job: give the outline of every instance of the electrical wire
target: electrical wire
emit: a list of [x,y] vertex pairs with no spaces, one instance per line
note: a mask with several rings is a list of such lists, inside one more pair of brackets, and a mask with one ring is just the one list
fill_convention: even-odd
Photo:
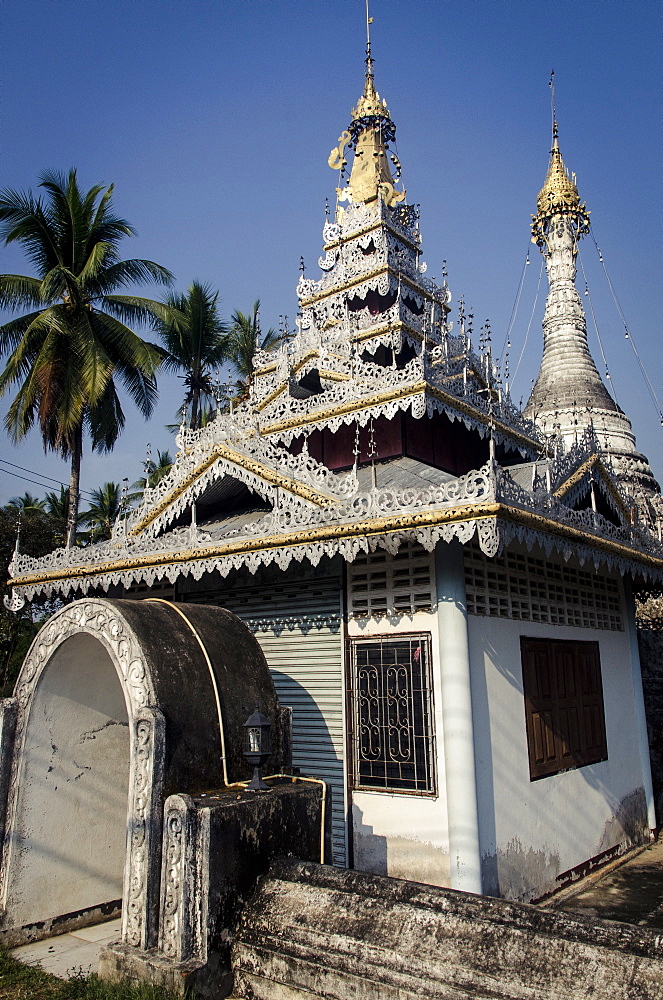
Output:
[[599,345],[602,358],[605,368],[605,373],[607,380],[609,380],[612,391],[612,397],[619,406],[613,380],[609,370],[608,364],[600,334],[596,317],[590,293],[584,266],[580,252],[578,252],[578,258],[585,283],[585,294],[588,299],[591,313],[597,338]]
[[630,341],[636,359],[649,394],[656,409],[659,420],[663,427],[663,410],[648,374],[639,354],[632,335],[630,331],[610,277],[608,273],[602,253],[592,230],[591,237],[596,249],[601,264],[616,308],[625,330],[625,338]]
[[[0,458],[0,465],[6,465],[38,477],[42,480],[49,480],[65,489],[67,488],[67,484],[45,474],[42,474],[36,471],[16,464]],[[7,474],[15,476],[45,489],[51,488],[49,483],[42,482],[23,476],[11,471],[11,469],[0,469]],[[93,497],[92,492],[85,490],[80,490],[79,494],[87,494],[87,496]]]

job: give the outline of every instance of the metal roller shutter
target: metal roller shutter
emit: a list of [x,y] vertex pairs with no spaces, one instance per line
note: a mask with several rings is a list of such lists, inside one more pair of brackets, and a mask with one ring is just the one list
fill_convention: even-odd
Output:
[[304,774],[326,780],[331,801],[332,851],[334,865],[346,866],[347,861],[346,786],[344,770],[345,748],[341,602],[340,583],[336,578],[280,584],[275,583],[268,588],[234,589],[228,592],[200,593],[187,599],[201,603],[219,604],[245,621],[260,643],[270,668],[280,703],[293,709],[293,764]]

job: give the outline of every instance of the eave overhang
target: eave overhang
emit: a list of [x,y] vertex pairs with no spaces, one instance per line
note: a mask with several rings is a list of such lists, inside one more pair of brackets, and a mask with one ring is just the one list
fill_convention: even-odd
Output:
[[465,543],[477,534],[483,551],[491,557],[513,538],[567,554],[576,553],[584,561],[589,559],[649,580],[663,580],[663,554],[644,551],[618,539],[610,538],[511,503],[493,499],[408,512],[397,511],[378,517],[362,517],[342,523],[328,523],[213,542],[194,527],[186,533],[185,545],[144,551],[132,557],[129,546],[117,543],[117,556],[61,568],[16,574],[9,582],[16,597],[86,591],[121,583],[127,586],[144,579],[153,580],[166,576],[173,582],[178,576],[193,574],[196,578],[216,568],[224,575],[242,565],[278,563],[283,569],[293,558],[318,560],[323,555],[340,554],[351,562],[358,551],[381,546],[394,551],[403,540],[414,537],[430,550],[441,540],[448,541],[454,537]]
[[306,410],[277,420],[267,421],[260,426],[260,433],[264,436],[278,435],[301,428],[317,429],[338,418],[361,414],[394,402],[420,397],[425,404],[427,399],[439,401],[447,411],[454,411],[467,418],[484,433],[491,429],[498,434],[501,440],[512,442],[531,456],[537,455],[541,447],[540,442],[510,426],[501,420],[427,381],[423,380],[394,387],[381,392],[350,399],[332,406]]

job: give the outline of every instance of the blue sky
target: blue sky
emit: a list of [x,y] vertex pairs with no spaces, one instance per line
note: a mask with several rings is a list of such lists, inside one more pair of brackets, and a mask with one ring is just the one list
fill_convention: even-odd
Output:
[[[320,252],[325,196],[332,201],[338,176],[327,167],[328,157],[363,86],[364,0],[15,0],[5,0],[0,58],[0,187],[33,188],[42,169],[77,167],[82,186],[115,182],[115,208],[136,226],[139,237],[125,242],[124,255],[151,258],[172,269],[182,290],[194,277],[218,287],[225,315],[261,299],[263,327],[278,326],[279,315],[294,316],[300,254],[313,275]],[[446,259],[454,309],[463,294],[479,326],[489,318],[497,355],[502,348],[527,250],[531,251],[519,311],[511,334],[513,374],[534,305],[541,254],[529,241],[530,216],[546,172],[550,142],[550,70],[555,70],[561,151],[590,210],[595,235],[645,368],[663,402],[661,319],[662,7],[652,0],[489,0],[372,0],[376,85],[391,107],[408,200],[421,205],[421,225],[429,276],[438,276]],[[632,421],[639,446],[663,480],[663,432],[611,297],[594,245],[586,237],[580,251],[617,399]],[[111,456],[84,455],[83,488],[140,476],[146,445],[174,450],[167,430],[181,401],[181,382],[162,376],[158,409],[147,425],[128,404],[126,429]],[[2,433],[0,457],[66,482],[66,463],[44,452],[36,433],[15,448]],[[513,394],[526,400],[540,360],[545,274]],[[0,249],[0,271],[28,273],[30,268],[18,248]],[[0,503],[27,489],[42,494],[43,488],[2,474]],[[588,317],[590,347],[603,374],[593,321]]]

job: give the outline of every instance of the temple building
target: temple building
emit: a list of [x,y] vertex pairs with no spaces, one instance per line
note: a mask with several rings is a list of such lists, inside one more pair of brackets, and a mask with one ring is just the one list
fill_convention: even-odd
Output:
[[[396,124],[376,89],[369,45],[363,92],[328,161],[339,179],[335,210],[324,222],[320,275],[299,277],[297,334],[276,350],[257,355],[248,400],[197,431],[183,426],[177,436],[178,458],[173,468],[115,528],[111,540],[34,559],[17,552],[11,565],[14,607],[38,594],[74,598],[162,599],[180,604],[220,605],[247,623],[264,651],[281,705],[293,709],[293,764],[303,774],[325,779],[331,799],[327,861],[389,876],[526,901],[547,895],[589,867],[648,840],[655,818],[634,613],[633,588],[663,579],[663,546],[638,511],[636,489],[657,493],[646,459],[637,452],[630,424],[603,386],[588,351],[584,319],[574,282],[577,241],[587,227],[587,213],[563,164],[555,136],[550,169],[538,203],[533,233],[545,256],[550,281],[542,369],[524,413],[515,405],[494,361],[487,332],[474,339],[463,309],[452,323],[452,290],[426,276],[418,209],[408,202],[392,146]],[[592,423],[576,416],[590,402]]]

